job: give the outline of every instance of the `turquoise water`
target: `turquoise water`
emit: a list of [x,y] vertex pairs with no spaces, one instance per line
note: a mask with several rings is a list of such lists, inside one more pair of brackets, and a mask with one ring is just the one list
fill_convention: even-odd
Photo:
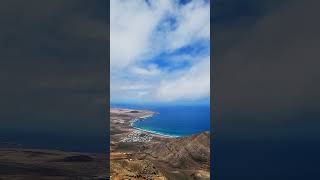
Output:
[[133,127],[158,134],[177,137],[182,136],[186,136],[197,133],[210,130],[210,105],[182,106],[133,106],[127,105],[123,108],[144,109],[151,110],[157,113],[152,117],[142,120],[137,121],[133,123]]

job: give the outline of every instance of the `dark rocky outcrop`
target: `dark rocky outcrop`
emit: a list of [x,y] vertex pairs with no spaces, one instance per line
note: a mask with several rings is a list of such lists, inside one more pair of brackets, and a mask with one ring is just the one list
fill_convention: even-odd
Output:
[[87,180],[100,179],[98,180],[107,179],[104,177],[108,177],[108,162],[107,158],[105,154],[86,154],[74,152],[68,152],[52,150],[38,150],[34,149],[10,148],[0,148],[0,179],[35,180],[39,179],[52,180],[67,180],[72,179]]
[[90,162],[94,160],[93,158],[87,155],[77,155],[73,156],[66,157],[61,161],[66,162]]

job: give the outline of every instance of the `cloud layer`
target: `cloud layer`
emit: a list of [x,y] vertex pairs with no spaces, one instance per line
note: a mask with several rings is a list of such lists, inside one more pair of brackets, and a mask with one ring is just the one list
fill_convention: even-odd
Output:
[[111,101],[116,102],[140,102],[179,101],[190,100],[195,101],[209,97],[210,83],[210,71],[209,67],[210,61],[209,55],[210,39],[210,4],[206,1],[193,1],[183,4],[178,1],[171,1],[167,0],[159,1],[147,1],[143,0],[131,1],[121,1],[111,0],[110,34],[111,80]]

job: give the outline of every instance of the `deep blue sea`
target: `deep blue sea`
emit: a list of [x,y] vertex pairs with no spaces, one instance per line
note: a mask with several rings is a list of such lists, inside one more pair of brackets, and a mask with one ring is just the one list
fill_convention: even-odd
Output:
[[134,109],[149,110],[153,111],[157,113],[152,117],[143,120],[137,121],[133,123],[133,127],[159,134],[170,136],[186,136],[197,133],[210,130],[210,105],[181,105],[175,106],[171,105],[169,106],[163,105],[159,106],[151,105],[111,105],[111,107],[128,108]]
[[48,133],[25,133],[14,132],[10,133],[1,133],[0,143],[0,147],[24,148],[37,149],[49,149],[66,151],[85,152],[99,153],[103,153],[107,152],[107,148],[108,143],[106,138],[97,136],[81,135],[74,136],[62,135],[56,135]]

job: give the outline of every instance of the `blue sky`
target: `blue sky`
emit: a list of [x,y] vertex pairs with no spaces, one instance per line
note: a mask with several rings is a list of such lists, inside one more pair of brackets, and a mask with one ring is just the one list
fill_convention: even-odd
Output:
[[157,0],[141,0],[127,1],[111,0],[110,34],[111,72],[111,102],[136,103],[173,103],[190,102],[192,103],[209,102],[210,84],[210,6],[208,1],[204,0],[191,1]]

